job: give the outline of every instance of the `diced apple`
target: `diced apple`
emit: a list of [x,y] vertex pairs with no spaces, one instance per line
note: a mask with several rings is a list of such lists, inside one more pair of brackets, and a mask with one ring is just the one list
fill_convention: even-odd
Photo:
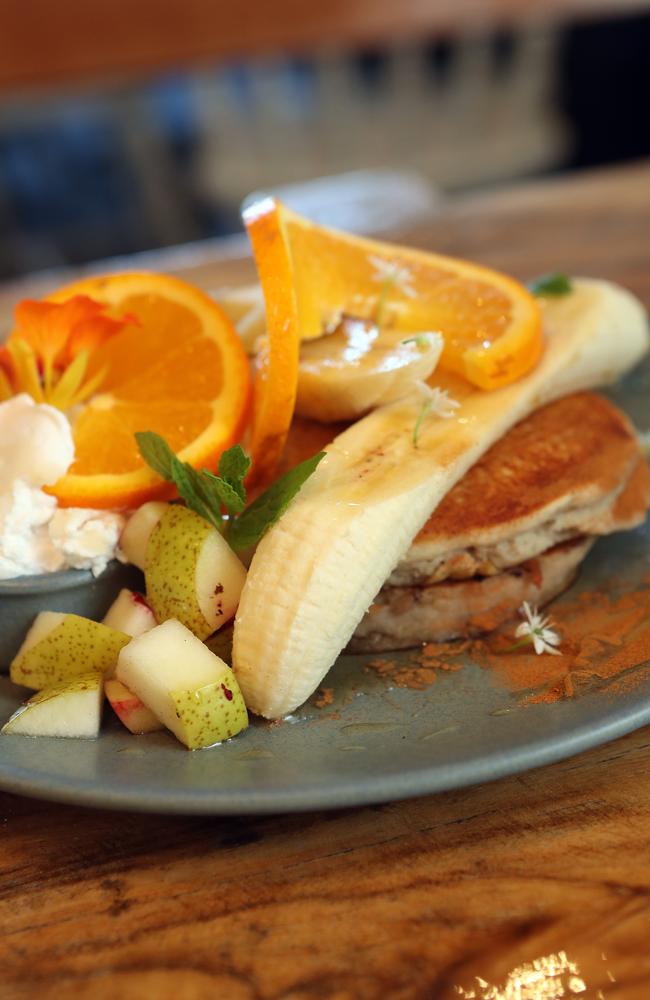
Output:
[[81,675],[68,682],[51,686],[40,691],[14,712],[1,731],[6,734],[47,737],[60,737],[86,739],[96,739],[99,733],[103,700],[103,685],[101,676],[95,673]]
[[[108,674],[114,668],[120,649],[130,641],[131,637],[105,625],[77,615],[65,614],[55,623],[54,613],[45,612],[38,616],[41,622],[33,625],[18,653],[10,665],[10,675],[13,682],[35,690],[67,682],[86,673]],[[46,622],[41,616],[50,614]]]
[[127,588],[123,588],[103,619],[103,623],[109,627],[133,637],[140,635],[156,626],[157,622],[151,608],[144,597],[140,594]]
[[142,701],[121,682],[115,679],[110,679],[105,682],[104,690],[107,698],[116,714],[125,727],[135,734],[143,734],[164,729],[163,725],[150,709],[145,706]]
[[168,503],[157,501],[150,501],[138,508],[126,523],[120,538],[119,548],[126,561],[144,571],[145,565],[145,557],[148,541],[153,530],[168,507]]
[[245,568],[218,530],[194,512],[180,505],[169,505],[150,537],[145,560],[145,573],[147,596],[157,620],[177,619],[190,629],[199,639],[205,639],[233,617],[237,608],[246,576]]
[[220,658],[215,655],[187,628],[178,621],[169,620],[135,639],[121,651],[116,670],[116,677],[139,697],[170,730],[190,749],[206,747],[234,736],[247,726],[248,718],[245,704],[233,672]]

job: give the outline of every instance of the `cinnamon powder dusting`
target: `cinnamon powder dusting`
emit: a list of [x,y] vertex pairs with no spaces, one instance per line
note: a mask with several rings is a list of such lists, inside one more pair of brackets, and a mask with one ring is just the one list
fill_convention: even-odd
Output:
[[561,657],[521,650],[506,652],[513,639],[514,621],[482,639],[426,645],[410,654],[406,662],[380,659],[370,661],[368,667],[397,686],[421,690],[433,683],[441,670],[458,670],[463,666],[461,658],[468,658],[485,669],[493,671],[497,680],[514,694],[519,695],[523,704],[550,703],[591,690],[603,688],[616,693],[632,690],[645,677],[645,671],[635,669],[647,664],[650,669],[650,583],[649,577],[639,590],[616,597],[602,591],[584,592],[571,600],[553,605],[550,611],[554,628],[562,636]]
[[314,703],[317,708],[324,708],[329,706],[333,703],[334,697],[334,693],[332,688],[321,688],[319,691]]

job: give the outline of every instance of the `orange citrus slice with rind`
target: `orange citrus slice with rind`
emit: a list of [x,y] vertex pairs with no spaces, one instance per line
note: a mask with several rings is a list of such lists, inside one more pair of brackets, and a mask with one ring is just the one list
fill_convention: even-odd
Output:
[[105,370],[99,391],[74,419],[75,460],[68,473],[50,489],[61,505],[101,508],[133,507],[149,499],[173,495],[171,488],[146,466],[137,449],[135,431],[152,430],[162,435],[179,457],[196,467],[216,468],[220,453],[241,439],[250,409],[250,365],[232,323],[210,297],[194,286],[171,276],[136,272],[86,278],[57,290],[47,298],[58,303],[76,295],[85,295],[106,305],[108,314],[133,316],[136,321],[101,345],[91,356],[88,375]]
[[374,319],[408,335],[434,330],[443,334],[445,346],[438,367],[484,390],[495,389],[519,379],[534,367],[543,352],[543,339],[540,308],[534,296],[514,278],[472,262],[351,235],[314,224],[271,197],[254,203],[243,213],[266,303],[267,339],[260,356],[255,384],[255,402],[250,444],[253,460],[253,479],[269,480],[278,464],[292,419],[297,388],[299,341],[319,337],[344,314]]

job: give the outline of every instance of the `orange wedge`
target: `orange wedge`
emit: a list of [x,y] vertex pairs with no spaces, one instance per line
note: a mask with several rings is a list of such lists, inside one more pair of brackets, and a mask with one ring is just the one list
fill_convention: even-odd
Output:
[[295,277],[290,246],[285,232],[281,207],[271,198],[255,204],[244,213],[244,220],[252,246],[257,270],[265,301],[267,336],[257,354],[252,425],[248,444],[252,462],[249,484],[265,482],[272,478],[283,451],[286,437],[293,415],[297,390],[300,332],[295,290]]
[[48,297],[57,303],[76,295],[88,296],[106,305],[108,314],[118,316],[129,314],[138,320],[102,344],[90,357],[89,375],[105,370],[100,390],[74,421],[75,460],[68,473],[50,489],[62,505],[101,508],[134,506],[152,498],[172,495],[170,487],[146,466],[138,452],[133,433],[149,429],[162,435],[182,459],[197,467],[215,468],[221,452],[240,439],[249,410],[250,382],[248,361],[234,328],[220,308],[202,291],[174,277],[147,273],[125,273],[85,279],[61,288]]
[[270,468],[278,458],[291,420],[296,389],[299,340],[318,337],[343,313],[376,320],[407,335],[429,331],[442,332],[445,342],[439,368],[460,375],[479,388],[489,390],[511,383],[532,369],[541,356],[543,345],[540,310],[536,299],[516,279],[474,263],[359,237],[320,227],[270,197],[251,205],[244,217],[252,243],[267,310],[268,348],[256,385],[253,443],[253,458],[259,467]]

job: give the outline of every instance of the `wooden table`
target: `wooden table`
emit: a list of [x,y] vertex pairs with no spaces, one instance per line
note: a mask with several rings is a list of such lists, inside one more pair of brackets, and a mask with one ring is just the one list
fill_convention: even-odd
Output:
[[[571,760],[489,785],[413,801],[337,813],[255,819],[185,818],[106,813],[0,796],[0,998],[57,997],[247,1000],[423,1000],[465,997],[552,998],[563,996],[633,1000],[650,998],[650,731],[643,730]],[[416,243],[477,257],[525,275],[553,269],[612,276],[650,301],[650,167],[635,168],[546,183],[451,204],[439,220],[411,236]],[[195,263],[194,276],[209,285],[221,284],[222,271],[207,259]],[[241,263],[224,266],[229,279],[249,273]],[[513,982],[528,983],[528,992],[515,992]]]

